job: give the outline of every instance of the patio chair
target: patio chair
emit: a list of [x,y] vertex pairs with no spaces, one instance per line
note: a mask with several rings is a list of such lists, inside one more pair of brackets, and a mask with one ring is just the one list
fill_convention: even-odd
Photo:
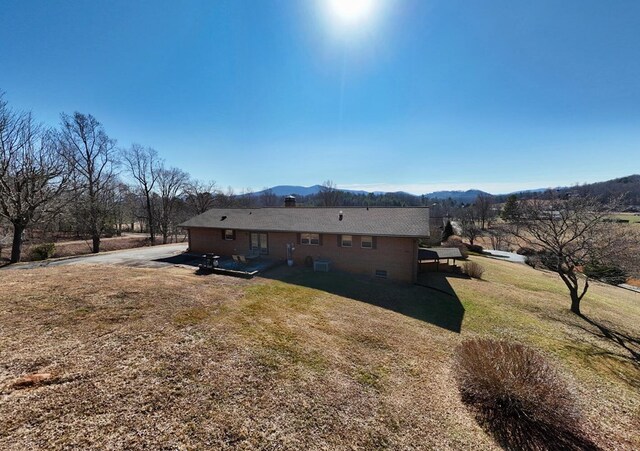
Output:
[[238,262],[245,265],[247,264],[247,261],[244,255],[238,255]]

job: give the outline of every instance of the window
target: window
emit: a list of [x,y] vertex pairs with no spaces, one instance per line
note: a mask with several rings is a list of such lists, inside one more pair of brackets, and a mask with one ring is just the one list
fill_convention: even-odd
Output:
[[373,238],[370,236],[362,236],[361,239],[361,247],[364,248],[372,249],[373,247]]
[[319,234],[315,233],[302,233],[301,236],[301,244],[306,245],[319,245],[320,243],[320,239]]
[[229,229],[225,229],[227,230],[224,230],[224,240],[233,240],[235,239],[235,235],[234,230]]
[[341,238],[341,246],[344,247],[352,247],[352,236],[350,235],[342,235]]
[[387,279],[387,271],[385,270],[376,269],[375,272],[375,277],[378,278]]

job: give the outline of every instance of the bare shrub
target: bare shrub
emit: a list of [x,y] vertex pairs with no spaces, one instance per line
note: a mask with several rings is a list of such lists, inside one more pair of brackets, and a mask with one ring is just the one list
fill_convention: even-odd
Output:
[[470,339],[459,346],[455,364],[455,372],[462,399],[474,412],[479,423],[505,448],[511,450],[595,450],[600,449],[585,435],[581,425],[581,417],[573,395],[567,384],[547,360],[539,352],[517,343],[487,339]]
[[469,262],[465,262],[463,267],[464,273],[473,278],[482,279],[483,273],[484,275],[485,270],[483,266],[477,263],[472,261],[467,261]]

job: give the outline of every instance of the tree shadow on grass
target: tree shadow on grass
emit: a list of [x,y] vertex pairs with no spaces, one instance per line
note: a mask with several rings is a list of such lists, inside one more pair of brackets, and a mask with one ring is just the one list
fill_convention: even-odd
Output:
[[616,345],[623,350],[623,356],[629,359],[640,367],[640,337],[636,337],[621,331],[616,330],[611,326],[601,321],[599,322],[583,314],[579,316],[596,329],[592,329],[578,325],[576,326],[595,336],[606,340]]
[[338,271],[324,272],[314,272],[310,269],[290,268],[283,267],[264,273],[262,277],[319,290],[393,311],[429,323],[456,333],[460,333],[464,314],[464,307],[448,281],[449,276],[442,273],[421,279],[422,285],[402,284],[356,276]]
[[[581,346],[566,345],[567,349],[571,349],[573,354],[584,357],[583,363],[596,371],[607,374],[633,387],[640,389],[640,338],[618,328],[604,321],[593,319],[583,314],[581,315],[572,315],[568,318],[563,318],[547,315],[546,318],[583,331],[602,341],[584,340]],[[613,345],[608,347],[606,343]]]

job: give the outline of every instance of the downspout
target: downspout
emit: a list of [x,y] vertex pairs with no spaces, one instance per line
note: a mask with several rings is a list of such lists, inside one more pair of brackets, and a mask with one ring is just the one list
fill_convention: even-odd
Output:
[[419,244],[419,240],[415,238],[413,240],[413,253],[412,274],[412,282],[416,284],[418,277],[418,258],[419,250],[418,252]]

